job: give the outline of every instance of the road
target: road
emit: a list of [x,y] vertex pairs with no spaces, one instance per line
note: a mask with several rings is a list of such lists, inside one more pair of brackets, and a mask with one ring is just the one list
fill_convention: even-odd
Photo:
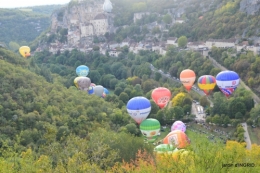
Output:
[[246,147],[247,149],[251,149],[251,141],[247,128],[247,123],[241,123],[245,131],[244,135],[246,144],[247,144]]
[[[255,103],[259,104],[260,102],[260,98],[246,85],[240,78],[240,82],[241,86],[245,87],[244,88],[252,93],[252,97],[253,97]],[[222,70],[222,71],[229,70],[227,69],[220,64],[215,60],[213,58],[209,57],[209,60],[211,60],[214,67],[216,67]]]
[[205,122],[205,118],[203,117],[205,117],[205,113],[203,112],[204,113],[199,113],[197,108],[199,107],[202,111],[203,109],[204,108],[200,105],[196,105],[195,103],[192,103],[191,115],[192,114],[196,116],[195,120],[199,121],[200,123],[201,121]]

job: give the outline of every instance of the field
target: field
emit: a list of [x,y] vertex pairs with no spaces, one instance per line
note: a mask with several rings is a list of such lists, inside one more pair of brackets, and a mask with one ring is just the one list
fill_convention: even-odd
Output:
[[[185,125],[187,125],[187,129],[185,133],[186,133],[189,138],[189,133],[194,133],[207,138],[211,141],[214,142],[219,141],[223,143],[227,142],[225,141],[231,139],[232,141],[231,134],[233,134],[236,128],[230,127],[225,128],[211,125],[205,124],[206,125],[193,123],[189,123]],[[170,126],[167,126],[165,130],[164,128],[164,131],[161,131],[160,134],[154,144],[155,145],[159,144],[161,140],[165,138],[170,131]]]

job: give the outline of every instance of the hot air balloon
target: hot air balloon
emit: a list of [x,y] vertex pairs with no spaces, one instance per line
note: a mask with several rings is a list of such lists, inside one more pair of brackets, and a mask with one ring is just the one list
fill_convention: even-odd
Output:
[[196,75],[194,71],[189,69],[185,69],[187,70],[183,70],[180,74],[180,80],[184,86],[189,92],[192,87],[192,85],[193,85],[196,78]]
[[154,151],[159,154],[164,153],[172,153],[177,150],[179,149],[175,148],[176,147],[170,144],[161,144],[157,146],[154,148]]
[[74,80],[74,83],[77,88],[79,88],[78,85],[78,83],[77,82],[80,77],[76,77]]
[[104,4],[103,5],[103,11],[109,13],[111,13],[112,9],[113,9],[112,4],[110,1],[111,0],[105,0]]
[[88,91],[88,90],[90,86],[91,81],[90,78],[81,76],[82,77],[78,77],[74,79],[74,82],[76,86],[79,90]]
[[171,93],[169,89],[163,87],[159,87],[159,88],[154,89],[152,92],[151,96],[154,102],[161,108],[165,107],[168,103],[171,97]]
[[142,133],[146,138],[148,142],[154,142],[156,139],[160,131],[161,126],[159,121],[155,119],[151,118],[149,118],[145,120],[140,124],[140,129]]
[[171,132],[163,139],[163,143],[166,144],[171,144],[177,147],[178,148],[183,148],[187,147],[190,143],[190,141],[186,134],[180,130],[175,130]]
[[103,96],[104,88],[103,86],[99,85],[98,85],[94,87],[94,94],[101,97]]
[[175,121],[171,127],[171,131],[177,130],[181,130],[183,132],[187,131],[186,130],[186,125],[181,121]]
[[30,48],[27,46],[23,46],[19,48],[19,51],[21,55],[25,58],[29,56],[30,56]]
[[96,85],[97,84],[91,83],[90,86],[95,87]]
[[218,73],[216,77],[216,81],[217,85],[219,88],[224,94],[227,98],[233,93],[239,84],[240,77],[239,76],[236,72],[232,71],[223,71],[219,73]]
[[209,95],[214,88],[216,84],[216,80],[214,76],[208,75],[205,75],[201,76],[198,80],[198,87],[207,95]]
[[150,113],[151,109],[151,105],[150,101],[147,98],[139,96],[137,97],[135,97],[129,100],[126,107],[127,107],[127,111],[132,118],[139,124],[144,120],[145,120]]
[[104,92],[106,95],[110,93],[109,92],[108,89],[104,88]]
[[81,65],[76,68],[76,73],[78,76],[82,76],[86,77],[87,76],[89,72],[89,68],[88,67],[84,65]]
[[90,86],[88,90],[88,94],[90,94],[90,95],[94,93],[94,87],[92,86]]

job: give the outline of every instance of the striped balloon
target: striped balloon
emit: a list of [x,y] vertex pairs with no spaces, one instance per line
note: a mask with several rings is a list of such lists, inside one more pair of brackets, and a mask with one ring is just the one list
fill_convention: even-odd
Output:
[[205,75],[201,76],[198,80],[198,87],[207,95],[209,95],[216,85],[216,80],[214,76],[208,75]]

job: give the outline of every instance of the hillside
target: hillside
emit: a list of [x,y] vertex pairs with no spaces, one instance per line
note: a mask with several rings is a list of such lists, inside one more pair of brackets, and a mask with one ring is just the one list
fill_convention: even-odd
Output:
[[[86,55],[76,50],[53,56],[47,52],[42,52],[27,60],[3,48],[0,48],[0,74],[1,78],[0,87],[0,135],[0,172],[25,172],[29,170],[46,172],[66,170],[71,171],[88,171],[101,172],[105,170],[122,169],[121,164],[126,166],[132,160],[139,159],[140,152],[145,151],[153,158],[152,151],[154,146],[145,144],[137,126],[127,113],[125,105],[130,98],[140,95],[150,98],[151,91],[155,85],[168,87],[173,93],[173,97],[184,91],[182,87],[165,80],[157,74],[152,75],[155,80],[149,78],[151,72],[146,67],[145,61],[155,61],[158,67],[165,61],[164,57],[156,57],[155,53],[143,52],[139,55],[127,54],[130,59],[115,59],[102,56],[98,52]],[[220,168],[219,160],[234,162],[249,160],[257,165],[259,160],[254,157],[259,151],[258,146],[253,145],[253,150],[248,152],[243,148],[243,144],[232,142],[227,149],[220,143],[213,144],[203,137],[198,141],[198,135],[188,131],[187,133],[192,141],[192,146],[187,151],[196,153],[199,157],[191,156],[198,167],[189,166],[189,172],[200,170],[206,165],[201,162],[202,157],[211,163],[214,159],[214,164],[205,168],[213,171],[216,167]],[[79,64],[88,64],[91,70],[89,77],[97,84],[101,84],[114,90],[115,95],[108,95],[104,99],[76,89],[71,80],[76,78],[74,69]],[[184,114],[194,95],[190,93],[185,95],[185,102],[178,102],[178,106],[167,109],[161,111],[151,100],[152,108],[150,117],[158,119],[162,125],[166,123],[172,123],[172,118],[184,118]],[[244,102],[250,102],[250,96],[238,98],[244,91],[238,91],[235,97],[228,101],[218,92],[214,95],[215,99],[214,105],[219,105],[213,110],[216,114],[220,109],[224,115],[224,105],[243,107]],[[208,155],[206,151],[211,151],[216,153],[225,151],[226,155],[217,157],[213,154]],[[158,158],[156,167],[161,170],[164,162]],[[167,57],[173,57],[176,61],[181,54],[174,55],[174,50]],[[217,119],[220,124],[221,119],[216,115],[213,119]],[[203,60],[197,53],[197,60]],[[184,168],[182,163],[178,169]],[[202,69],[196,68],[197,73]],[[169,168],[175,164],[168,164]],[[248,170],[252,172],[258,168]],[[243,108],[238,111],[247,111]],[[211,147],[206,150],[204,146]],[[190,58],[195,58],[192,53]],[[137,76],[132,76],[131,71]],[[246,157],[241,153],[247,153]],[[202,64],[202,68],[207,67]],[[236,135],[231,138],[236,139]],[[110,68],[109,64],[113,64]],[[17,165],[12,167],[9,165]]]
[[31,12],[27,12],[16,9],[0,9],[0,28],[1,26],[0,35],[0,42],[4,42],[9,48],[13,50],[13,51],[18,50],[19,47],[23,45],[27,45],[49,27],[50,23],[50,19],[48,16],[35,13]]
[[19,8],[19,10],[24,11],[36,13],[44,15],[52,16],[51,15],[54,11],[59,9],[65,5],[43,5],[41,6],[35,6],[29,7]]

